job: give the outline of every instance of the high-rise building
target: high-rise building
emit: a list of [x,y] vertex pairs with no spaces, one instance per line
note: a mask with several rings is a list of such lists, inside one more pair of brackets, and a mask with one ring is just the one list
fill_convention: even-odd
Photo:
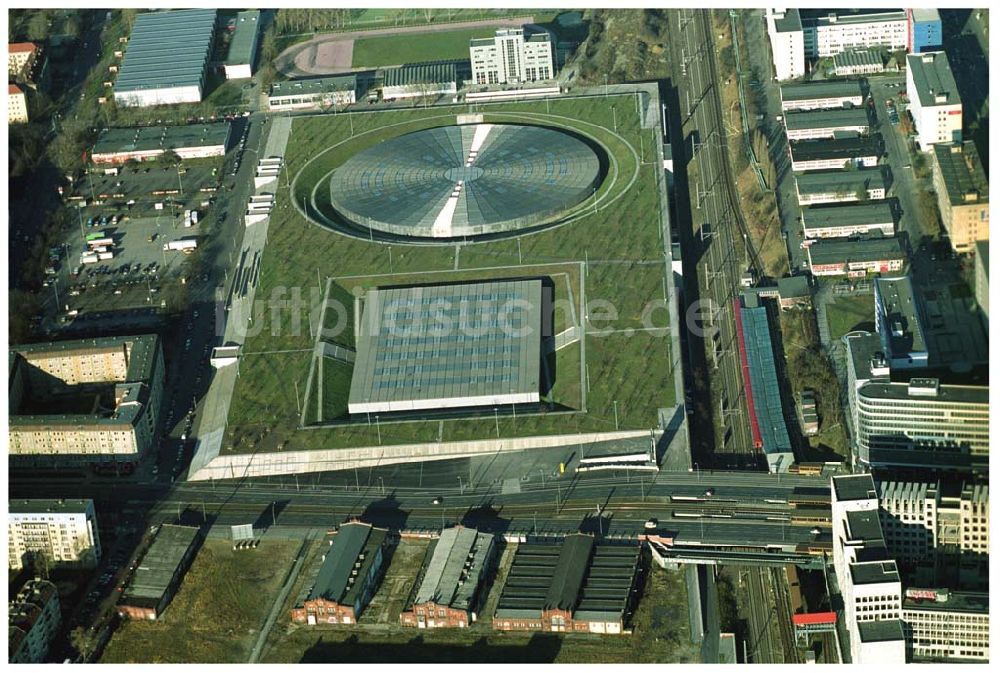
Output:
[[959,485],[937,482],[915,482],[883,481],[878,484],[882,523],[888,549],[893,558],[908,565],[924,567],[933,581],[956,580],[963,586],[979,586],[988,578],[989,530],[989,502],[988,485],[969,483]]
[[914,378],[907,382],[868,382],[857,389],[857,418],[856,439],[858,464],[872,468],[969,469],[989,459],[989,388],[984,386],[940,384],[937,378]]
[[852,664],[896,664],[905,662],[905,638],[901,619],[902,586],[896,563],[889,556],[880,524],[878,495],[871,474],[837,476],[831,479],[831,503],[834,568],[844,607],[844,621],[850,642]]
[[31,562],[36,554],[44,553],[53,565],[65,565],[89,568],[96,567],[101,557],[101,548],[93,500],[22,500],[9,500],[8,526],[9,568],[18,569]]
[[772,60],[775,68],[775,76],[777,80],[782,81],[802,77],[805,73],[805,52],[803,40],[803,29],[798,9],[781,9],[768,9],[766,17],[768,35],[771,43]]
[[937,9],[928,7],[924,8],[915,8],[907,10],[909,29],[909,52],[914,53],[920,53],[928,50],[940,48],[943,42],[942,33],[942,25],[940,15]]
[[907,588],[903,603],[903,622],[912,662],[987,662],[989,658],[989,601],[987,593],[911,588]]
[[951,244],[954,250],[961,254],[973,252],[977,242],[989,240],[989,186],[986,174],[974,143],[967,141],[962,143],[934,145],[931,155],[931,163],[934,186],[940,213]]
[[962,141],[962,104],[947,56],[944,51],[907,55],[907,95],[910,102],[909,111],[913,119],[917,134],[917,141],[922,150],[927,151],[934,145],[940,143],[956,143]]
[[471,39],[470,44],[470,57],[472,65],[473,82],[477,85],[510,84],[552,79],[555,75],[555,63],[550,33],[542,32],[526,35],[522,28],[497,29],[494,38]]

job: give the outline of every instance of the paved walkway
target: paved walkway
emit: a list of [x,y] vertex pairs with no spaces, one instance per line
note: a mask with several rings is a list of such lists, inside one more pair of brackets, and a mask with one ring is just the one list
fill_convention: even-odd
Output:
[[482,27],[519,27],[533,22],[532,15],[503,19],[491,19],[417,26],[385,28],[321,34],[305,42],[293,45],[285,50],[274,59],[276,70],[289,77],[303,77],[332,74],[351,70],[353,66],[353,43],[355,39],[406,34],[422,34]]

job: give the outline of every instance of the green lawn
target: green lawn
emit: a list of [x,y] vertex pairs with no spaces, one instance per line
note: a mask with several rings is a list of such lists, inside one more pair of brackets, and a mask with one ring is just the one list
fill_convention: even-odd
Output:
[[[590,379],[587,414],[528,414],[500,420],[501,434],[519,436],[615,430],[613,403],[617,402],[620,429],[649,429],[657,424],[657,408],[674,404],[668,337],[648,332],[624,333],[649,323],[643,319],[648,307],[662,301],[664,270],[658,220],[659,207],[654,162],[639,165],[638,117],[633,96],[602,97],[480,106],[488,122],[518,121],[564,125],[585,132],[606,146],[614,160],[598,195],[602,209],[581,208],[575,221],[519,239],[499,241],[462,246],[458,255],[458,272],[482,276],[485,272],[469,270],[514,265],[541,265],[566,274],[577,305],[583,292],[589,305],[600,299],[613,309],[590,312],[596,327],[612,330],[610,337],[587,337],[585,356]],[[376,427],[357,426],[295,432],[298,419],[292,377],[297,378],[302,395],[313,343],[303,315],[297,316],[301,328],[293,330],[293,311],[285,309],[275,314],[266,309],[253,323],[260,331],[248,339],[244,352],[266,354],[243,357],[223,451],[252,451],[264,437],[284,444],[284,450],[362,446],[377,443]],[[389,273],[389,246],[339,235],[307,221],[290,203],[288,188],[280,187],[261,266],[258,299],[287,297],[298,287],[304,297],[317,287],[317,274],[338,279],[344,300],[351,291],[347,277]],[[468,106],[304,117],[295,120],[286,157],[296,201],[307,202],[313,186],[354,152],[401,133],[453,122]],[[432,271],[455,272],[456,247],[391,245],[393,274],[403,279]],[[437,441],[438,421],[391,423],[381,421],[382,444]],[[442,441],[496,437],[494,417],[445,423]],[[558,371],[573,369],[573,350],[559,356]],[[576,385],[566,392],[557,381],[559,398],[579,397]],[[610,132],[614,114],[625,143]],[[653,314],[653,326],[663,326],[665,310]],[[579,279],[579,262],[590,261],[582,284]],[[649,131],[645,131],[645,153],[649,155]],[[494,275],[510,275],[511,269],[498,269]]]
[[874,305],[872,295],[862,295],[838,297],[835,301],[828,304],[826,309],[831,341],[835,341],[845,334],[855,329],[874,329]]
[[295,541],[265,541],[254,551],[233,551],[229,540],[208,540],[203,545],[183,579],[176,595],[158,621],[124,621],[114,634],[102,656],[101,663],[245,663],[261,627],[300,544]]
[[405,34],[355,39],[352,64],[356,68],[365,67],[369,68],[416,63],[431,61],[469,59],[469,40],[476,38],[492,37],[496,28],[481,28],[414,34]]

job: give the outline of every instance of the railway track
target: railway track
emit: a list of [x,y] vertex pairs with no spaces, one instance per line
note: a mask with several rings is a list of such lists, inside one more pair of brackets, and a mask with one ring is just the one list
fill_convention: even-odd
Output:
[[799,663],[793,627],[791,620],[792,609],[787,577],[784,570],[780,568],[771,568],[771,581],[774,588],[775,604],[777,609],[775,617],[777,621],[784,657],[784,664]]

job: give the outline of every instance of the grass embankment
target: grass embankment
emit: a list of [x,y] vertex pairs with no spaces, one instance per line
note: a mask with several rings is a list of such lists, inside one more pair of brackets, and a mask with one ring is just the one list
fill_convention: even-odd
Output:
[[[588,302],[601,298],[614,307],[597,326],[611,331],[609,336],[587,338],[586,359],[590,382],[587,414],[520,416],[500,421],[502,436],[615,430],[613,407],[617,400],[620,429],[645,429],[656,426],[657,408],[674,404],[669,341],[662,333],[623,331],[642,327],[648,307],[662,301],[663,269],[657,185],[649,130],[643,139],[646,164],[639,165],[639,121],[633,96],[604,97],[478,106],[486,121],[559,124],[588,133],[606,146],[614,158],[612,177],[598,189],[599,205],[614,203],[593,213],[584,207],[579,219],[559,227],[521,237],[520,250],[516,240],[466,245],[458,251],[458,270],[515,265],[562,265],[590,260],[583,288]],[[223,451],[253,451],[265,435],[288,450],[371,445],[378,441],[376,428],[367,426],[295,432],[298,419],[292,377],[303,392],[313,344],[303,316],[299,331],[293,331],[292,311],[282,309],[275,318],[266,309],[258,333],[247,340],[246,352],[294,351],[243,358]],[[258,298],[266,301],[274,291],[299,287],[305,297],[316,284],[316,274],[337,278],[388,272],[388,245],[340,236],[305,220],[289,201],[289,191],[283,187],[278,192],[261,269]],[[455,114],[470,112],[467,106],[441,108],[296,118],[286,156],[297,199],[308,199],[314,185],[355,151],[404,132],[455,122]],[[400,275],[455,270],[456,247],[392,245],[392,272]],[[381,424],[382,444],[438,440],[439,421]],[[441,440],[495,437],[495,421],[446,421]],[[613,114],[625,143],[609,131],[614,124]],[[663,325],[664,310],[655,312],[655,326]],[[579,288],[574,286],[574,301],[579,302]],[[574,367],[559,362],[560,372]],[[320,156],[316,148],[334,148]],[[300,174],[307,161],[319,158]]]
[[356,68],[372,68],[386,66],[445,60],[469,59],[469,40],[477,38],[493,37],[496,28],[486,27],[472,29],[465,29],[427,33],[406,34],[372,37],[355,40],[353,49],[352,66]]

